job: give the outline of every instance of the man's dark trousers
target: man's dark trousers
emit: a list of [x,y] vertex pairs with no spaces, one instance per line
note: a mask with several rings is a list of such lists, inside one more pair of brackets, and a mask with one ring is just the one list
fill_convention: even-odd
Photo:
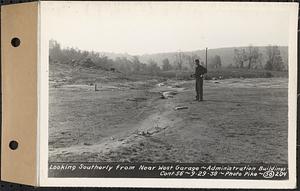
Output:
[[203,99],[203,78],[196,78],[196,100],[198,100],[202,101]]

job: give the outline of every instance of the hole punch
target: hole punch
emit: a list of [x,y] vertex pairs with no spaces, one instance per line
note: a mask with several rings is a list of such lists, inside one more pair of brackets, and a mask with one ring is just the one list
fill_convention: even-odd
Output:
[[10,149],[12,150],[16,150],[18,147],[18,142],[13,140],[14,141],[10,141],[9,146]]
[[19,46],[21,42],[19,38],[13,38],[11,41],[11,45],[14,47],[18,47]]

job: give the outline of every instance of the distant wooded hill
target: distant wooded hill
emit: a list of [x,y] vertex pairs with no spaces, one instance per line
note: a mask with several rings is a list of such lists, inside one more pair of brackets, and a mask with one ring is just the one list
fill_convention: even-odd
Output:
[[[50,79],[53,81],[79,81],[88,76],[86,79],[95,80],[95,77],[107,79],[122,79],[127,76],[134,74],[146,76],[158,76],[170,78],[175,77],[185,79],[189,79],[191,74],[194,70],[195,65],[194,60],[199,58],[201,62],[205,61],[205,50],[201,50],[186,52],[176,52],[140,55],[119,54],[113,53],[86,51],[73,48],[62,48],[58,42],[51,40],[49,48],[49,57]],[[209,75],[206,75],[207,79],[219,77],[223,78],[256,77],[276,77],[287,76],[288,64],[288,47],[269,46],[259,47],[250,46],[248,47],[239,47],[212,49],[208,49],[208,61]]]
[[[161,66],[163,65],[163,60],[167,58],[169,61],[171,65],[175,65],[180,59],[180,56],[185,55],[200,59],[200,60],[205,61],[205,50],[197,50],[193,51],[174,52],[164,53],[147,54],[141,55],[134,55],[138,57],[141,62],[145,63],[149,63],[149,61],[153,61],[157,63],[160,67]],[[244,49],[247,51],[248,47],[230,47],[226,48],[208,49],[208,62],[217,55],[221,58],[222,67],[234,66],[235,65],[235,61],[234,59],[235,55],[234,53],[235,49],[240,49],[238,50]],[[288,47],[286,46],[278,46],[284,65],[287,66],[288,64]],[[105,52],[101,52],[101,54],[106,56],[112,59],[116,59],[118,57],[125,57],[129,59],[133,59],[133,55],[127,54],[118,54]],[[267,47],[269,46],[260,46],[258,47],[257,47],[262,56],[262,64],[265,65],[268,59],[267,52]]]
[[[86,51],[72,48],[62,48],[58,42],[51,40],[49,50],[49,57],[51,62],[65,64],[75,67],[81,67],[108,70],[115,69],[126,73],[155,74],[161,71],[168,71],[172,70],[179,71],[190,71],[194,70],[194,60],[197,59],[205,63],[205,50],[201,50],[163,53],[138,55],[123,54],[103,52]],[[234,47],[226,48],[208,49],[208,68],[236,68],[257,69],[259,70],[264,69],[274,71],[288,71],[288,46],[263,46],[259,47],[251,46],[247,47]]]

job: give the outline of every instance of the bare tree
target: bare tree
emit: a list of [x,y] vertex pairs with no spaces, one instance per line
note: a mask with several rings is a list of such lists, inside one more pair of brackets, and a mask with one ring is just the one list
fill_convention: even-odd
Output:
[[262,63],[262,55],[259,51],[259,48],[251,45],[246,48],[239,49],[235,49],[234,52],[234,57],[235,65],[240,68],[244,68],[245,66],[245,62],[249,61],[248,62],[247,68],[249,69],[261,67]]
[[176,69],[181,70],[182,70],[182,52],[179,51],[176,59],[176,66],[177,64]]
[[244,62],[248,60],[248,55],[247,57],[246,50],[244,49],[234,49],[234,59],[236,66],[240,68],[244,68]]
[[164,71],[167,71],[172,69],[172,65],[170,63],[168,58],[166,58],[162,60],[163,65],[162,68]]
[[265,69],[270,70],[283,71],[284,69],[284,65],[279,48],[277,47],[279,46],[268,46],[267,48],[267,52],[268,60],[265,66]]
[[253,67],[254,63],[256,65],[258,65],[256,64],[262,60],[258,60],[261,59],[261,55],[260,55],[258,47],[253,47],[251,44],[248,48],[248,56],[247,54],[248,62],[248,69],[254,68]]

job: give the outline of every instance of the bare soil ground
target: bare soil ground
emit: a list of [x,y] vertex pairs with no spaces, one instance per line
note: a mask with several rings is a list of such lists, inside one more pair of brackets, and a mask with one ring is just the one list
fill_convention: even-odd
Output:
[[[49,162],[56,162],[141,162],[208,162],[225,163],[254,162],[287,163],[288,105],[287,78],[255,78],[251,79],[242,79],[210,80],[204,82],[204,102],[195,102],[194,81],[174,81],[170,80],[162,83],[158,80],[128,81],[122,83],[112,82],[98,83],[96,92],[94,86],[75,84],[67,84],[56,87],[51,86],[49,91],[50,95],[49,124]],[[167,91],[175,92],[174,98],[161,99],[161,93]],[[187,109],[175,110],[177,106],[187,106]]]

